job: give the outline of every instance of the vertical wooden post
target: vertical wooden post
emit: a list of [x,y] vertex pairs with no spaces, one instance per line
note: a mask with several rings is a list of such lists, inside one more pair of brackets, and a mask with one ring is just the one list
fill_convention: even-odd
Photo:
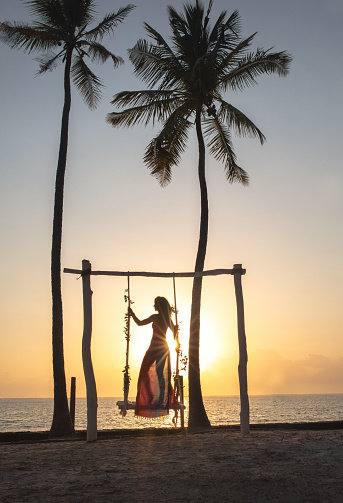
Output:
[[82,345],[82,351],[83,365],[86,384],[87,406],[87,441],[93,441],[97,440],[97,392],[91,356],[92,315],[92,292],[90,284],[91,263],[87,260],[82,260],[83,305],[84,313],[84,325]]
[[183,375],[179,375],[180,385],[180,402],[181,406],[180,413],[181,425],[181,429],[184,429],[184,392]]
[[242,264],[234,264],[234,281],[236,298],[237,310],[238,341],[239,343],[239,363],[238,368],[240,392],[240,400],[241,404],[240,421],[241,433],[246,434],[250,433],[249,414],[249,402],[247,384],[247,364],[248,360],[246,340],[244,316],[244,307],[242,287],[241,277],[242,273]]
[[76,389],[76,377],[71,377],[71,381],[70,400],[70,414],[73,426],[75,426],[75,409]]

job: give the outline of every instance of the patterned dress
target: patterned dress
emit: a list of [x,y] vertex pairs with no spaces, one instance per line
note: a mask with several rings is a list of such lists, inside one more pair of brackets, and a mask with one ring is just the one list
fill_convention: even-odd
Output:
[[135,415],[150,418],[160,417],[169,414],[169,409],[174,408],[175,402],[174,391],[171,382],[171,375],[170,354],[169,347],[166,340],[166,334],[167,328],[163,329],[159,324],[153,323],[152,325],[153,333],[150,345],[143,359],[138,379],[136,403],[135,408]]

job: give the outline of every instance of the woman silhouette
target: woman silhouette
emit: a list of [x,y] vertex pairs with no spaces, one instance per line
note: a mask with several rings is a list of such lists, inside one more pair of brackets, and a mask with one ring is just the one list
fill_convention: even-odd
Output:
[[135,409],[135,415],[144,417],[153,418],[169,414],[169,409],[175,408],[175,398],[171,380],[170,352],[166,337],[167,328],[171,328],[175,340],[179,328],[171,320],[172,309],[167,299],[163,297],[156,297],[154,303],[154,308],[157,312],[148,318],[141,320],[137,317],[131,308],[129,308],[129,314],[138,326],[146,325],[152,323],[153,334],[149,347],[143,359],[140,370],[137,387],[137,393]]

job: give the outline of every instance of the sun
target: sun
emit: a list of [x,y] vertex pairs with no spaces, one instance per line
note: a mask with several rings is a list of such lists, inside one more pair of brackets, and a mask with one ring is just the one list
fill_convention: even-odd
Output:
[[[201,314],[200,337],[200,367],[201,371],[208,370],[214,362],[218,359],[220,352],[220,346],[219,342],[218,329],[212,318],[206,314]],[[152,335],[152,329],[151,325],[137,327],[133,324],[131,332],[130,357],[133,366],[139,366],[150,343]],[[183,356],[188,356],[189,334],[189,316],[187,312],[183,312],[180,308],[180,326],[179,339]],[[172,370],[176,365],[175,341],[173,339],[172,332],[168,329],[166,337],[170,350]]]

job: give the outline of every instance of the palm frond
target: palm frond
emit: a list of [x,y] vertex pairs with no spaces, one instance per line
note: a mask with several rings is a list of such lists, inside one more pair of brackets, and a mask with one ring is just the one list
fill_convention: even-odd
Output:
[[210,152],[217,161],[224,163],[225,174],[227,179],[230,183],[237,182],[247,185],[249,181],[247,173],[236,164],[236,155],[234,152],[229,128],[224,125],[215,114],[215,116],[202,118],[205,125],[204,133],[208,140],[207,144]]
[[115,13],[107,14],[101,22],[94,28],[89,31],[83,35],[87,40],[91,40],[93,41],[97,39],[100,40],[106,35],[112,32],[115,27],[125,19],[125,17],[136,7],[132,4],[128,4],[126,7],[122,7]]
[[233,90],[241,90],[257,83],[257,77],[264,74],[269,75],[275,73],[280,76],[286,76],[289,71],[289,67],[292,57],[285,51],[275,53],[271,53],[267,50],[257,49],[256,53],[249,54],[240,61],[236,68],[229,71],[221,80],[221,82],[225,88],[229,87]]
[[50,26],[48,27],[62,29],[66,30],[68,28],[68,24],[63,12],[63,6],[61,1],[44,0],[33,0],[25,2],[31,12],[33,16],[38,18],[39,22],[45,23]]
[[169,45],[163,37],[153,28],[148,24],[144,23],[145,28],[148,34],[160,47],[160,53],[159,53],[161,57],[170,58],[169,65],[172,63],[174,67],[182,71],[182,66],[180,62]]
[[240,16],[238,10],[235,10],[230,16],[229,18],[224,25],[225,31],[229,31],[233,33],[234,34],[236,38],[240,36],[241,30],[241,21]]
[[119,126],[130,127],[139,124],[147,125],[152,120],[153,124],[157,121],[163,120],[171,113],[175,110],[176,103],[172,93],[169,94],[158,91],[141,91],[123,92],[116,95],[111,103],[118,106],[135,105],[120,112],[112,112],[107,115],[106,121],[115,127]]
[[222,38],[222,34],[224,31],[224,27],[223,23],[225,19],[226,15],[226,11],[223,11],[218,18],[215,23],[209,35],[209,47],[213,44],[218,44],[219,42]]
[[157,179],[161,186],[166,186],[171,180],[172,167],[180,162],[181,156],[185,149],[188,137],[188,130],[193,124],[188,119],[190,112],[186,104],[172,113],[165,123],[160,133],[151,141],[146,150],[144,157],[144,161],[153,176]]
[[82,50],[86,45],[87,49],[85,51],[92,61],[102,63],[106,62],[110,57],[113,62],[115,68],[124,63],[123,59],[121,57],[117,56],[112,53],[105,47],[101,44],[97,42],[89,42],[85,40],[80,40],[78,43],[77,48],[82,46]]
[[227,123],[229,127],[235,129],[239,136],[248,137],[258,137],[262,145],[266,139],[265,137],[258,127],[241,111],[225,101],[219,98],[220,107],[217,113],[218,119],[223,122]]
[[176,107],[180,98],[178,95],[178,93],[173,90],[142,90],[138,91],[123,91],[116,94],[110,103],[119,107],[126,106],[132,106],[146,104],[151,104],[159,101],[165,103],[170,106],[174,103]]
[[174,54],[169,45],[159,32],[158,32],[146,22],[143,23],[143,24],[147,33],[148,33],[149,37],[153,39],[158,45],[162,45],[168,49],[170,53],[170,54]]
[[187,22],[183,14],[184,13],[178,13],[175,9],[174,7],[169,5],[167,8],[169,21],[170,26],[174,35],[174,37],[178,37],[180,33],[182,35],[187,35]]
[[56,47],[59,43],[56,32],[50,32],[39,26],[29,26],[29,24],[4,22],[0,24],[0,40],[7,44],[11,48],[15,48],[22,49],[26,52],[39,51],[47,51]]
[[64,53],[64,50],[56,54],[52,53],[48,53],[39,58],[35,58],[35,62],[36,61],[39,63],[40,67],[37,73],[37,74],[41,74],[46,72],[47,71],[51,71],[55,69],[61,61],[62,54]]
[[84,61],[82,57],[77,56],[73,58],[73,63],[71,69],[71,73],[74,83],[79,90],[86,104],[92,109],[96,108],[97,105],[102,96],[101,89],[103,86],[100,79],[91,71]]
[[248,37],[248,38],[237,43],[235,45],[230,51],[224,48],[220,54],[221,58],[219,62],[218,69],[218,74],[221,78],[222,75],[226,77],[228,71],[233,68],[236,68],[241,62],[257,33],[256,31],[255,33]]
[[134,66],[135,74],[152,87],[162,80],[164,88],[172,86],[180,79],[180,65],[176,58],[167,54],[163,46],[158,46],[150,44],[145,40],[139,40],[132,49],[129,50],[129,57]]

